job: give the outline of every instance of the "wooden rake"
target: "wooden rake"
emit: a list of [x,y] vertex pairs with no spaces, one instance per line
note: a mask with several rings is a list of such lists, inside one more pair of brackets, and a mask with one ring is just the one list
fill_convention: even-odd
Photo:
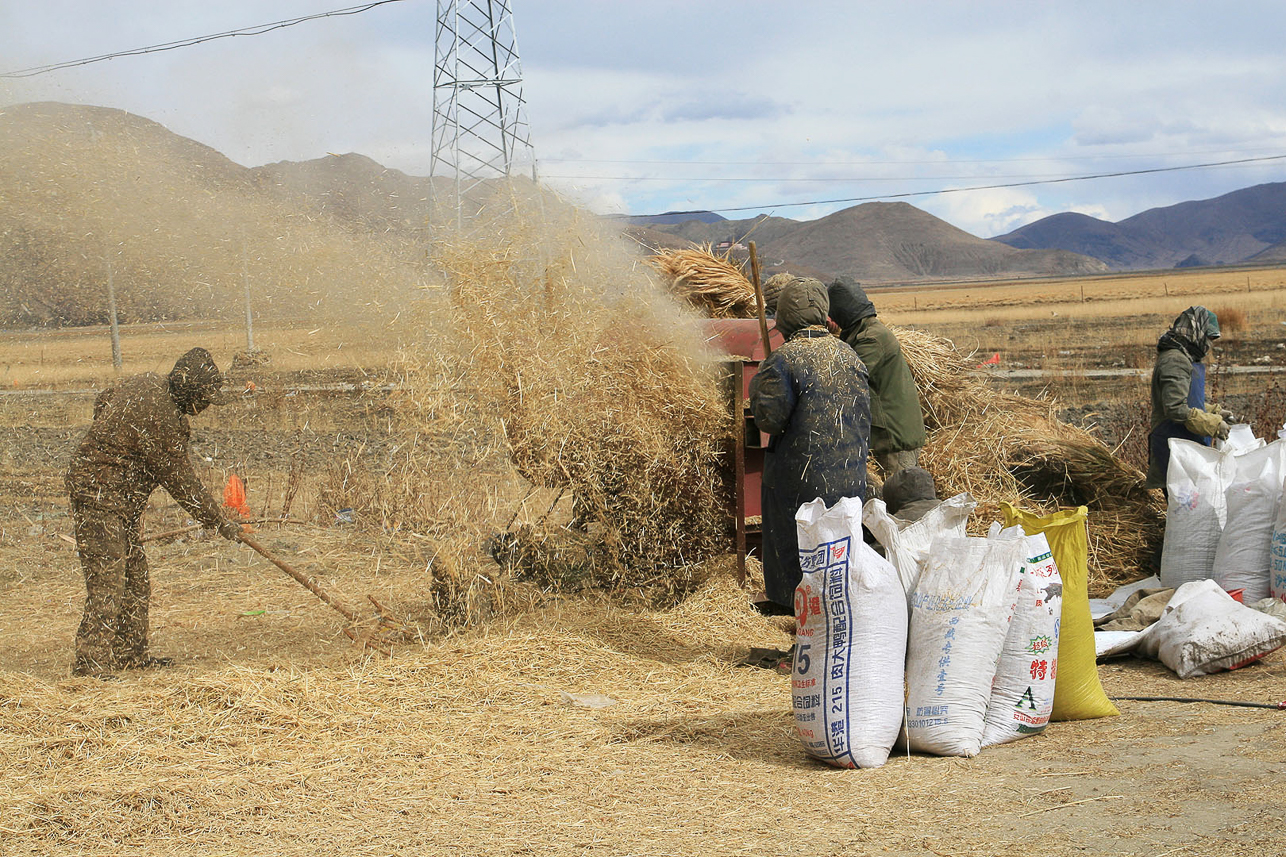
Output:
[[[350,639],[367,649],[371,649],[390,657],[392,653],[387,641],[390,636],[410,637],[413,633],[404,624],[390,616],[386,608],[368,594],[367,599],[374,607],[376,611],[374,626],[369,620],[359,618],[356,612],[342,604],[325,591],[315,580],[301,572],[274,554],[247,533],[240,532],[238,539],[289,575],[319,598],[324,603],[345,617],[349,624],[343,631]],[[360,625],[366,626],[360,630],[356,628]]]

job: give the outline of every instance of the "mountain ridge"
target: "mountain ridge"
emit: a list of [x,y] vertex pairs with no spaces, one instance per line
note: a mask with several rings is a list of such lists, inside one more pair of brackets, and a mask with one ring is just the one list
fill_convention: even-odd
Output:
[[[96,323],[103,320],[102,280],[108,268],[115,277],[123,321],[240,313],[245,280],[262,283],[264,313],[288,315],[304,293],[312,305],[332,304],[339,311],[368,302],[367,292],[396,293],[423,281],[432,234],[429,223],[435,188],[449,192],[449,180],[412,176],[355,153],[247,167],[152,120],[113,108],[39,101],[0,109],[0,323]],[[1123,269],[1242,261],[1272,264],[1286,257],[1286,183],[1253,186],[1217,198],[1148,210],[1116,224],[1075,213],[1056,214],[996,239],[981,239],[905,202],[869,202],[805,222],[767,215],[729,221],[710,211],[656,218],[603,218],[645,248],[660,249],[708,244],[743,253],[736,245],[756,241],[764,276],[783,270],[824,278],[846,276],[876,284],[1084,275]],[[166,284],[196,282],[205,290],[167,288]]]
[[1286,239],[1286,181],[1250,186],[1204,200],[1192,200],[1149,209],[1114,223],[1075,213],[1061,213],[1046,217],[990,240],[1013,247],[1027,249],[1061,249],[1098,258],[1115,270],[1157,269],[1191,265],[1194,259],[1204,264],[1232,264],[1249,262]]

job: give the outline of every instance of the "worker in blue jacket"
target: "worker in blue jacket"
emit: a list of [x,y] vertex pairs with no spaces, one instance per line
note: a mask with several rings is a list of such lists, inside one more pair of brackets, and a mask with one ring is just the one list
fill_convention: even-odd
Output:
[[826,287],[816,279],[794,279],[783,288],[777,302],[776,327],[787,341],[762,363],[750,384],[750,407],[758,428],[772,436],[765,457],[762,487],[765,595],[785,612],[793,610],[795,589],[801,578],[795,517],[800,506],[820,497],[829,507],[843,497],[864,498],[871,425],[871,414],[867,370],[855,351],[826,329],[829,300]]

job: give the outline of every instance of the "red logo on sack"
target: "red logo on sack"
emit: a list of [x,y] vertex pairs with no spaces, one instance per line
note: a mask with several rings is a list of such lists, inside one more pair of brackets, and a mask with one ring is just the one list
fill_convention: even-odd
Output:
[[811,594],[811,589],[805,586],[800,586],[795,592],[795,613],[798,627],[801,631],[805,628],[809,615],[820,615],[820,598]]

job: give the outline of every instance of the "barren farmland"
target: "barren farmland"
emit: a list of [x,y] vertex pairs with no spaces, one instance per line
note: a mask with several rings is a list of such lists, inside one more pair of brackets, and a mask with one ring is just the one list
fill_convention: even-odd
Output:
[[[751,646],[787,648],[787,623],[755,614],[726,557],[711,558],[685,598],[667,600],[507,582],[480,538],[472,544],[471,614],[449,622],[439,582],[443,535],[367,525],[398,510],[358,502],[405,447],[395,416],[411,404],[395,334],[332,326],[260,330],[259,343],[274,361],[255,376],[256,389],[194,419],[194,460],[214,491],[233,471],[245,478],[255,517],[290,522],[256,524],[256,536],[361,613],[371,594],[416,633],[391,642],[392,657],[360,649],[343,636],[344,620],[250,550],[191,531],[151,541],[153,649],[178,664],[105,682],[67,677],[83,592],[61,480],[74,443],[88,424],[93,391],[112,380],[103,330],[0,334],[0,495],[0,756],[7,784],[0,798],[0,852],[4,854],[584,854],[1207,855],[1264,855],[1286,850],[1276,782],[1286,763],[1278,710],[1123,701],[1119,718],[1051,725],[1044,735],[962,759],[896,755],[880,770],[840,772],[809,761],[794,734],[787,677],[737,664]],[[990,380],[997,388],[1056,394],[1080,422],[1097,423],[1129,455],[1146,414],[1146,375],[1086,377],[1093,369],[1147,370],[1152,342],[1182,308],[1204,302],[1226,319],[1211,381],[1254,418],[1261,436],[1281,425],[1278,366],[1286,370],[1286,270],[1263,270],[871,292],[882,318],[948,336],[983,360],[1001,354]],[[1243,670],[1181,682],[1158,664],[1126,660],[1099,668],[1108,695],[1197,697],[1273,704],[1286,698],[1286,657],[1279,652]],[[504,523],[571,516],[571,498],[481,460],[473,472],[443,472],[444,502],[467,503]],[[126,371],[162,371],[188,346],[206,344],[224,366],[243,343],[235,328],[145,326],[125,330]],[[152,535],[184,529],[186,517],[159,491],[144,525]]]

